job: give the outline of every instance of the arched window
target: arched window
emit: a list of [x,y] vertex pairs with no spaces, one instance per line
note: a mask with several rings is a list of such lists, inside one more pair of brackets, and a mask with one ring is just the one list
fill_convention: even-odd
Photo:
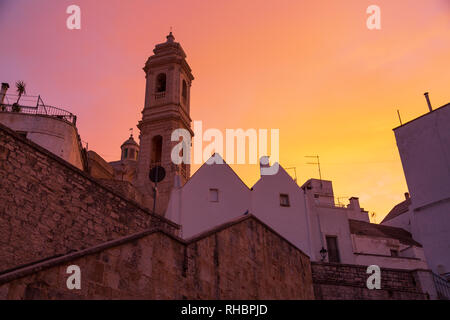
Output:
[[161,164],[162,150],[162,146],[163,140],[162,136],[158,135],[158,136],[153,137],[152,142],[151,165],[152,164]]
[[161,92],[165,92],[166,90],[166,74],[164,73],[160,73],[156,78],[156,91],[157,93]]
[[187,99],[187,84],[185,80],[183,80],[182,85],[182,95],[183,99]]

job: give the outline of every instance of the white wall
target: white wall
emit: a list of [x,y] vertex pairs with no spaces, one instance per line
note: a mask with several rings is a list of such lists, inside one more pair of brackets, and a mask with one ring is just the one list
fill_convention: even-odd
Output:
[[394,130],[401,159],[406,179],[411,196],[413,207],[417,207],[450,197],[450,105],[448,105],[425,115]]
[[[308,255],[311,255],[311,248],[310,227],[305,208],[305,197],[302,190],[299,187],[280,165],[278,174],[262,176],[260,180],[252,187],[251,198],[252,196],[252,208],[251,213],[268,225]],[[286,207],[280,206],[280,194],[287,194],[289,197],[290,206]]]
[[20,131],[27,132],[27,138],[82,170],[83,170],[81,151],[78,142],[78,134],[75,126],[63,120],[48,116],[9,112],[0,112],[0,123],[16,131]]
[[427,271],[428,267],[425,261],[419,259],[400,257],[379,256],[373,255],[355,254],[355,264],[368,266],[371,265],[377,265],[382,268],[403,269],[410,270],[423,269]]
[[[334,206],[332,201],[333,197],[332,185],[330,181],[325,181],[321,184],[314,179],[307,182],[302,189],[297,185],[281,166],[276,175],[262,177],[250,191],[227,164],[204,164],[182,188],[179,182],[174,184],[178,186],[172,191],[166,217],[171,220],[182,225],[182,238],[188,238],[234,219],[244,214],[247,210],[269,226],[308,255],[314,261],[321,261],[320,251],[323,245],[327,250],[326,236],[337,236],[340,263],[369,265],[374,264],[389,268],[400,267],[408,269],[427,268],[423,256],[414,248],[403,252],[407,247],[395,239],[375,237],[357,237],[351,234],[349,222],[349,218],[354,216],[369,224],[367,213],[361,211],[355,197],[348,208]],[[219,202],[211,202],[209,196],[209,189],[219,189]],[[288,194],[290,203],[288,207],[280,206],[280,194]],[[390,248],[397,248],[403,257],[390,258]]]
[[406,230],[411,233],[411,212],[409,211],[382,223],[382,225],[390,226],[395,227],[402,228]]
[[[320,226],[324,244],[326,249],[326,236],[337,236],[338,246],[340,256],[340,263],[353,264],[355,263],[350,230],[348,220],[347,213],[345,208],[335,208],[316,206],[314,214],[318,215],[320,220]],[[318,251],[316,248],[316,257],[320,258],[320,247]],[[315,233],[319,236],[318,232]]]
[[[188,238],[222,224],[242,215],[251,208],[250,190],[240,179],[227,164],[215,164],[209,165],[205,163],[178,192],[179,194],[171,197],[166,215],[170,219],[182,225],[182,234],[183,238]],[[210,189],[218,189],[219,193],[219,202],[213,202],[209,201],[209,193]]]
[[422,244],[429,264],[433,271],[437,273],[450,272],[450,134],[450,104],[446,105],[393,130],[394,131],[412,203],[410,207],[411,215],[411,230],[414,239]]
[[450,200],[439,202],[434,205],[413,211],[412,229],[413,237],[423,245],[427,261],[434,272],[439,274],[450,273]]

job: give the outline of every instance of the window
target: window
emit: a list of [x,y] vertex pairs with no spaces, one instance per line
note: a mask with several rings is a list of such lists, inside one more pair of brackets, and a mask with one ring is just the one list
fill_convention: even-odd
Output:
[[289,195],[287,194],[280,194],[280,206],[285,207],[289,207],[290,205],[289,199]]
[[209,192],[209,201],[212,202],[219,202],[219,190],[217,189],[210,189]]
[[326,236],[326,240],[328,253],[328,261],[331,262],[338,263],[340,262],[340,258],[339,254],[337,238],[336,236]]
[[135,149],[130,149],[129,156],[130,159],[135,159]]
[[153,137],[152,142],[151,164],[160,164],[161,162],[162,152],[162,148],[163,140],[162,136],[158,135],[158,136]]
[[185,101],[187,98],[187,84],[185,80],[183,80],[182,85],[182,96]]
[[167,91],[166,90],[166,74],[164,73],[159,73],[156,79],[156,92],[158,93]]
[[123,152],[123,159],[127,159],[128,155],[128,148],[125,148]]
[[390,251],[392,257],[398,257],[399,255],[398,250],[392,249]]

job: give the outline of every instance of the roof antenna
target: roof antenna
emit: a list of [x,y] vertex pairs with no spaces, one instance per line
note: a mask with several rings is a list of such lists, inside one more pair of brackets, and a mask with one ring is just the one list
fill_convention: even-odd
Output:
[[402,122],[399,110],[397,110],[398,117],[400,122],[401,127],[402,126]]
[[431,113],[433,111],[429,96],[429,93],[427,92],[425,93],[424,94],[424,95],[427,101],[428,107]]
[[307,164],[313,165],[317,165],[318,166],[319,176],[320,181],[321,189],[323,188],[322,181],[321,171],[320,164],[320,159],[318,155],[314,156],[305,156],[305,158],[313,158],[317,159],[317,162],[308,162]]

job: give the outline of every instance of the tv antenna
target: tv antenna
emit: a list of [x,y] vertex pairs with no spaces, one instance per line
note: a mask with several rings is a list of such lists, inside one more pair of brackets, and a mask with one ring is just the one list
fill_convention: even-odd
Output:
[[316,165],[318,166],[319,178],[321,186],[322,189],[322,179],[321,172],[320,161],[320,157],[317,155],[313,156],[305,156],[305,158],[312,158],[318,160],[315,162],[307,162],[306,164],[312,165]]

